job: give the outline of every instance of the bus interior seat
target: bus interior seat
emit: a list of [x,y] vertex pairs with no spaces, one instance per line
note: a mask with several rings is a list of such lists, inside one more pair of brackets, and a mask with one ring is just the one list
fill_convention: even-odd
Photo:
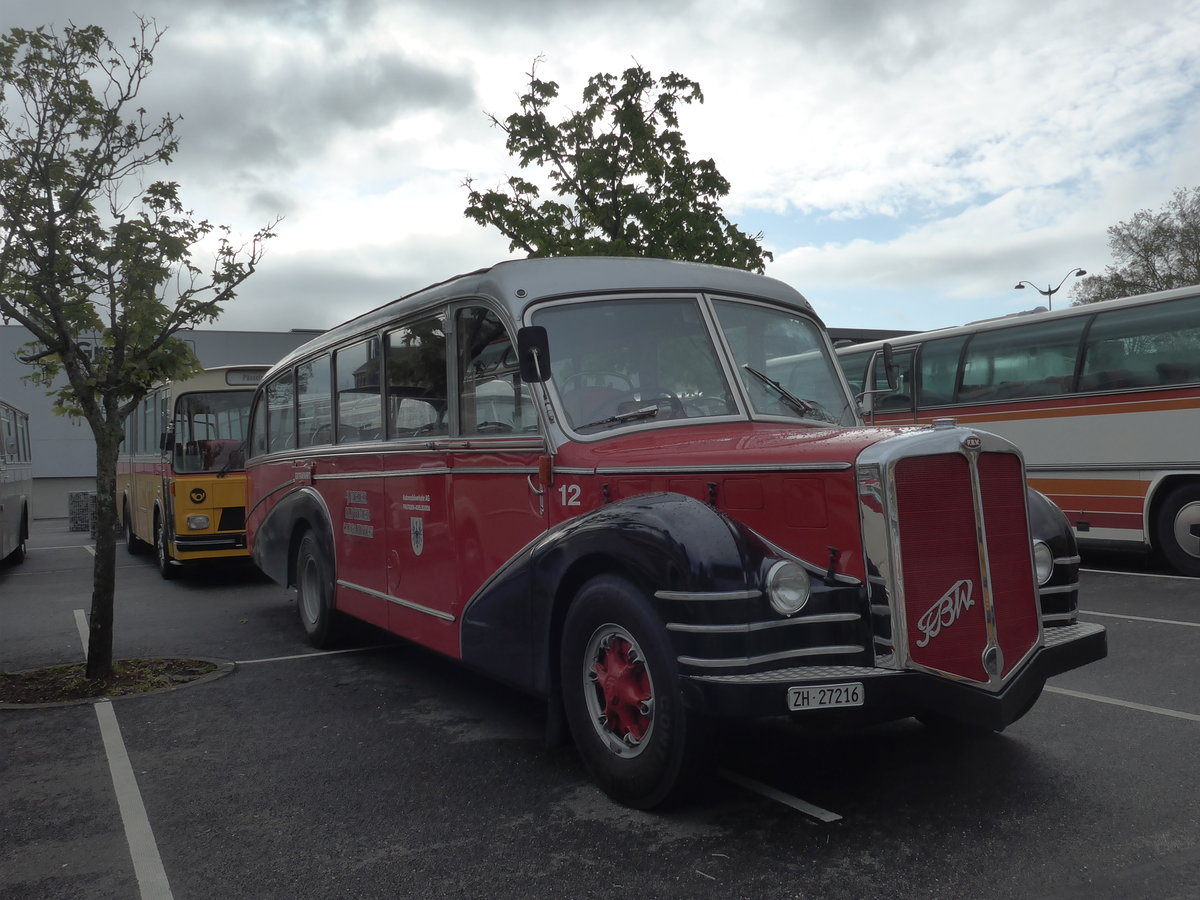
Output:
[[1182,363],[1158,363],[1155,368],[1158,376],[1158,384],[1183,384],[1198,381],[1197,370],[1192,367]]

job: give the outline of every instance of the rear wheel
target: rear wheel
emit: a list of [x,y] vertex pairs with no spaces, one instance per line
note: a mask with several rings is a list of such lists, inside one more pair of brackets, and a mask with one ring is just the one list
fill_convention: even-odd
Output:
[[1184,484],[1171,491],[1164,499],[1156,512],[1154,538],[1158,549],[1167,563],[1180,573],[1193,576],[1200,576],[1200,484]]
[[668,636],[641,593],[629,582],[617,576],[601,575],[584,584],[568,612],[563,633],[561,651],[561,681],[565,713],[576,747],[593,778],[612,799],[636,808],[650,808],[679,799],[701,768],[699,717],[684,706],[676,664]]
[[123,511],[124,535],[127,552],[131,555],[137,555],[141,553],[145,546],[143,542],[134,534],[132,519],[128,504],[124,504]]
[[336,636],[336,611],[334,606],[332,565],[313,532],[308,530],[302,538],[297,551],[295,574],[299,617],[310,644],[318,649],[332,645]]
[[158,567],[162,578],[166,580],[174,580],[178,574],[177,568],[174,564],[167,545],[167,532],[161,517],[155,517],[155,544]]

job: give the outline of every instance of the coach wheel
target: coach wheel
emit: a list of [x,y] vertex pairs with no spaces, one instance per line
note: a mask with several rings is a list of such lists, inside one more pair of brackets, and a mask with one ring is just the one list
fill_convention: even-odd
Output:
[[158,567],[162,578],[166,580],[174,580],[177,576],[178,572],[172,561],[167,545],[167,533],[161,517],[156,516],[155,523],[155,545]]
[[335,611],[333,601],[333,586],[330,567],[327,558],[314,534],[310,531],[303,536],[297,552],[296,567],[297,606],[300,620],[310,644],[318,649],[331,645],[335,636]]
[[27,518],[23,518],[22,527],[20,533],[20,541],[14,550],[11,551],[4,559],[0,561],[7,565],[17,565],[23,563],[27,555]]
[[1155,519],[1155,542],[1164,559],[1176,570],[1186,575],[1200,576],[1200,484],[1186,484],[1176,488],[1169,493],[1159,507]]
[[564,626],[561,650],[561,678],[564,707],[572,736],[587,769],[598,784],[613,799],[636,808],[652,808],[679,798],[699,769],[698,718],[684,707],[674,655],[666,632],[634,585],[619,577],[604,574],[586,582],[570,608]]

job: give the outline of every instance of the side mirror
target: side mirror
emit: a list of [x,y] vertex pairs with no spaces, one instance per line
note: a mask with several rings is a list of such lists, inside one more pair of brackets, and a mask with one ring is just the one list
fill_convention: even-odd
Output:
[[884,343],[882,347],[882,353],[885,376],[888,385],[891,391],[895,392],[899,387],[898,376],[899,369],[894,360],[893,346],[889,343]]
[[521,378],[526,383],[542,383],[550,377],[550,360],[548,344],[548,336],[545,328],[541,326],[524,326],[517,331],[518,360]]
[[169,431],[160,433],[159,447],[160,451],[165,451],[170,447],[173,442],[173,433]]

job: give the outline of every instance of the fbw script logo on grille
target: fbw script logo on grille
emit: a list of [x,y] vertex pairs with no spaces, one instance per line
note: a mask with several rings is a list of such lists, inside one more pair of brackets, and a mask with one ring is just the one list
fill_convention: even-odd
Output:
[[917,642],[918,647],[924,647],[945,628],[949,627],[955,623],[963,611],[973,605],[972,593],[974,584],[968,578],[959,581],[952,587],[922,615],[918,622],[918,627],[925,637]]

